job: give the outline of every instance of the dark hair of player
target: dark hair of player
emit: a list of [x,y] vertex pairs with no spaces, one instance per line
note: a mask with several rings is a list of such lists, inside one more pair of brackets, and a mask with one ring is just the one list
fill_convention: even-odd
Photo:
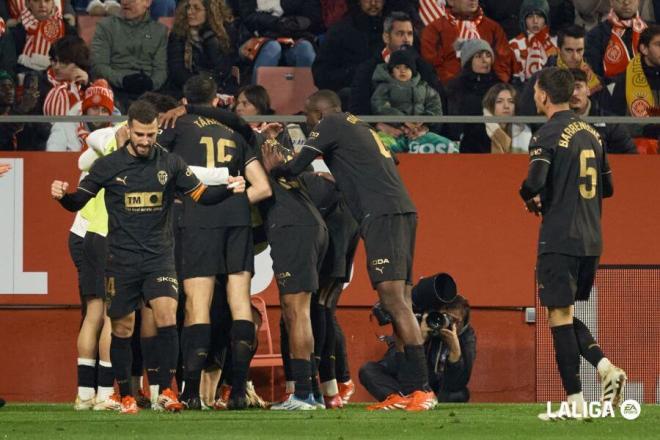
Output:
[[213,78],[207,75],[200,74],[191,77],[184,83],[183,92],[188,104],[198,104],[202,105],[207,104],[211,104],[216,96],[217,92],[217,85]]
[[145,100],[138,100],[133,102],[130,106],[128,110],[128,122],[130,126],[133,121],[137,121],[143,124],[150,124],[156,120],[158,116],[158,113],[155,107],[149,102]]
[[270,98],[266,89],[260,85],[248,85],[238,90],[235,96],[237,102],[239,97],[242,93],[248,101],[257,109],[259,115],[267,115],[275,113],[271,108]]
[[555,67],[548,67],[550,68],[543,69],[539,75],[537,84],[539,88],[547,93],[551,103],[556,104],[554,105],[568,103],[574,91],[574,79],[572,75],[568,70]]
[[570,73],[571,73],[573,77],[575,82],[583,82],[587,83],[588,81],[587,75],[583,70],[574,68],[568,69]]
[[176,99],[171,96],[158,93],[154,92],[145,92],[139,97],[139,101],[140,100],[146,101],[154,106],[159,113],[164,113],[172,109],[176,108],[179,104]]
[[638,51],[641,44],[647,47],[650,45],[651,41],[655,36],[660,35],[660,25],[656,24],[649,24],[649,26],[644,30],[642,32],[639,39],[638,46]]
[[559,30],[557,36],[557,42],[560,49],[563,47],[564,41],[566,37],[570,37],[576,39],[581,39],[585,38],[586,33],[584,28],[580,26],[576,25],[569,25]]

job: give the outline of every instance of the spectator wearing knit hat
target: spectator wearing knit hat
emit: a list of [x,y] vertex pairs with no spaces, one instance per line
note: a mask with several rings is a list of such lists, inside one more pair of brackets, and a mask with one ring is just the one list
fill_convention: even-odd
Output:
[[550,36],[549,8],[547,0],[524,0],[520,9],[520,28],[523,32],[509,42],[515,58],[514,67],[514,75],[519,81],[523,82],[531,77],[536,71],[541,70],[546,63],[549,56],[557,55],[558,51],[555,38]]
[[[487,16],[500,24],[509,39],[514,38],[519,33],[521,29],[519,25],[520,17],[519,12],[524,0],[481,0],[479,2]],[[548,23],[551,25],[551,34],[554,35],[558,30],[575,22],[575,9],[574,2],[579,2],[582,0],[547,0],[549,7]]]
[[482,39],[488,43],[494,56],[494,71],[501,80],[507,82],[511,79],[513,56],[506,36],[500,25],[486,16],[478,3],[471,0],[449,0],[446,8],[441,10],[441,16],[423,29],[421,40],[421,53],[424,59],[434,66],[441,82],[445,84],[460,74],[461,69],[459,59],[460,55],[454,47],[454,43],[461,40]]
[[[488,42],[480,39],[458,42],[455,49],[460,52],[460,60],[462,69],[458,77],[448,83],[447,87],[448,99],[448,115],[464,115],[481,116],[483,112],[482,107],[482,101],[489,88],[501,81],[493,71],[494,53]],[[447,132],[449,138],[456,141],[460,141],[460,153],[491,153],[491,141],[487,134],[483,124],[449,124]]]
[[[112,125],[111,123],[103,123],[83,122],[79,123],[59,122],[53,125],[47,144],[47,151],[80,151],[85,144],[85,140],[89,133],[97,129]],[[112,115],[115,111],[113,91],[105,80],[100,79],[93,82],[84,92],[84,98],[75,105],[69,110],[68,115],[103,116],[107,116]]]
[[605,19],[588,32],[585,39],[585,58],[596,74],[610,80],[624,72],[628,63],[638,52],[638,44],[640,35],[647,25],[640,15],[640,0],[611,0],[611,8]]
[[374,88],[375,90],[371,98],[372,112],[377,115],[399,115],[403,116],[418,115],[442,115],[442,105],[440,97],[436,91],[421,79],[417,71],[414,51],[404,49],[396,51],[390,55],[389,62],[378,65],[373,75]]

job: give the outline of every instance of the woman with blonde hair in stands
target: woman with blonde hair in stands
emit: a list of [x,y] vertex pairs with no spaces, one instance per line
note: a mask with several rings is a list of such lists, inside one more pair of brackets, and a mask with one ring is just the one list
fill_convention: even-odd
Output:
[[[486,131],[488,136],[491,140],[491,153],[527,153],[530,140],[532,135],[531,130],[526,124],[510,123],[486,123]],[[489,89],[483,99],[483,112],[484,116],[515,116],[516,102],[516,89],[511,85],[507,83],[498,83]]]
[[191,77],[198,74],[207,74],[214,79],[218,87],[219,93],[233,95],[238,88],[238,70],[234,67],[238,59],[236,48],[236,36],[233,17],[230,9],[223,0],[185,0],[180,3],[176,10],[173,27],[168,39],[168,60],[170,87],[180,96],[182,92],[184,83]]

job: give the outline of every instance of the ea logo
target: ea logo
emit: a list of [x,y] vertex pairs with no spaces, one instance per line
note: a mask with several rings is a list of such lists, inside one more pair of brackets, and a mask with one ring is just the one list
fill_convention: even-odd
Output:
[[634,420],[638,418],[641,412],[641,405],[635,400],[630,399],[624,401],[620,407],[621,416],[627,420]]

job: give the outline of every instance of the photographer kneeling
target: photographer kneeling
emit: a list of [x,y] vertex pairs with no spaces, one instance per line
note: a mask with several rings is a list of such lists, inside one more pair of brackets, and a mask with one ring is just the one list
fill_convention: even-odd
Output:
[[[423,338],[429,374],[429,384],[437,396],[438,402],[467,402],[469,398],[469,391],[467,387],[476,355],[476,335],[469,321],[470,309],[468,301],[462,295],[457,295],[454,280],[447,274],[439,274],[423,280],[412,290],[413,309],[419,321]],[[377,362],[368,362],[360,368],[359,377],[362,384],[380,403],[367,407],[371,410],[387,410],[398,409],[395,398],[400,392],[400,385],[397,379],[399,362],[403,355],[403,350],[394,335],[382,338],[388,345],[388,350],[383,358]],[[377,303],[372,311],[381,326],[390,323],[389,314]]]

